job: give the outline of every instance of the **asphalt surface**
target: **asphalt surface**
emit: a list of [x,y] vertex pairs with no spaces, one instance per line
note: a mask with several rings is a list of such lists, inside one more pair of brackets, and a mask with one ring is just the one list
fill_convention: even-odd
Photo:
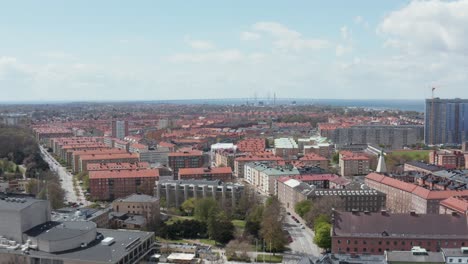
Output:
[[321,250],[313,241],[314,234],[310,229],[304,226],[304,228],[301,228],[301,223],[296,223],[290,215],[286,215],[285,220],[284,228],[289,232],[293,241],[289,245],[292,253],[296,255],[309,255],[317,257],[321,256]]
[[85,199],[81,188],[79,188],[80,194],[81,195],[77,196],[74,190],[73,185],[73,175],[67,171],[66,167],[61,166],[61,164],[52,157],[50,153],[48,153],[46,149],[40,146],[41,153],[43,158],[49,165],[51,170],[57,173],[58,177],[59,175],[61,185],[65,192],[65,196],[66,202],[70,202],[79,204],[81,203],[85,206],[89,205],[89,202]]

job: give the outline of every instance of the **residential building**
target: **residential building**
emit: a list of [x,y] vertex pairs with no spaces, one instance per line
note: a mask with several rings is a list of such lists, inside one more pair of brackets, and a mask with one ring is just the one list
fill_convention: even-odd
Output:
[[204,158],[203,153],[202,151],[192,150],[193,151],[173,152],[172,152],[168,154],[168,158],[169,166],[173,171],[174,178],[177,178],[178,174],[180,168],[198,168],[203,167],[204,163]]
[[304,165],[309,166],[316,166],[321,168],[325,170],[329,170],[328,169],[329,162],[328,159],[324,157],[314,153],[308,153],[310,154],[305,154],[303,157],[299,158],[299,162]]
[[164,199],[167,207],[179,207],[186,200],[192,198],[198,199],[199,198],[206,198],[211,197],[223,203],[229,203],[232,205],[236,205],[240,198],[244,187],[242,184],[232,183],[224,183],[218,180],[161,180],[156,184],[155,191],[155,196],[159,199]]
[[101,154],[81,155],[79,156],[78,161],[79,166],[77,172],[81,172],[86,171],[87,167],[88,164],[97,163],[126,163],[126,162],[130,163],[134,163],[139,162],[139,155],[134,153],[108,153],[106,154]]
[[283,176],[295,175],[299,175],[300,173],[298,169],[291,166],[275,166],[274,164],[266,162],[256,162],[252,163],[245,164],[245,168],[246,176],[245,181],[251,184],[256,190],[265,194],[272,195],[276,195],[277,187],[277,179]]
[[369,173],[370,165],[370,158],[366,155],[362,153],[358,153],[347,151],[341,151],[339,155],[339,159],[340,175],[343,176],[348,176],[365,175]]
[[150,148],[149,150],[142,152],[139,153],[140,159],[140,161],[149,162],[147,163],[162,165],[167,165],[169,161],[168,160],[168,156],[170,152],[168,148],[163,147],[159,147],[157,148]]
[[129,134],[128,121],[124,120],[113,120],[112,123],[112,137],[114,138],[123,139]]
[[349,127],[340,127],[331,131],[329,137],[335,144],[340,145],[367,144],[383,145],[391,149],[400,149],[423,141],[424,127],[421,125],[356,125]]
[[140,193],[152,195],[155,183],[159,178],[159,171],[156,169],[138,169],[134,170],[121,170],[99,171],[89,171],[89,182],[91,196],[95,199],[102,200],[113,200],[118,198],[122,198],[135,193]]
[[432,164],[443,167],[447,169],[457,169],[464,168],[465,166],[465,157],[464,153],[459,150],[454,150],[442,149],[444,150],[435,151],[435,150],[430,152],[429,155],[429,162]]
[[467,141],[468,137],[468,100],[464,99],[445,99],[436,98],[432,99],[426,99],[425,116],[425,142],[427,145],[450,144],[454,144],[458,145],[465,141]]
[[274,164],[284,163],[283,162],[285,161],[280,157],[278,157],[274,155],[270,152],[262,152],[260,153],[252,153],[254,154],[235,158],[234,163],[234,176],[238,178],[244,178],[245,174],[244,170],[245,164],[253,162],[264,162],[262,161],[270,162]]
[[229,167],[205,167],[201,168],[179,168],[178,180],[198,179],[215,180],[220,180],[224,182],[229,182],[233,180],[232,173],[232,169]]
[[295,156],[299,153],[299,149],[298,145],[294,139],[292,138],[278,138],[274,140],[274,147],[275,145],[274,151],[275,155],[284,159],[290,159]]
[[263,138],[245,138],[247,139],[240,140],[236,145],[239,152],[252,152],[256,153],[257,152],[261,152],[265,151],[266,145],[265,139]]
[[131,170],[142,169],[146,169],[150,167],[148,162],[139,162],[131,163],[125,162],[127,163],[122,163],[118,162],[120,163],[92,163],[87,165],[87,171],[99,171],[120,170]]
[[416,246],[425,247],[428,251],[435,252],[439,251],[443,248],[458,248],[463,247],[468,244],[468,232],[467,217],[463,215],[454,216],[446,214],[442,215],[436,214],[419,214],[415,213],[399,214],[394,214],[383,211],[376,213],[370,213],[348,212],[334,211],[332,218],[332,253],[337,254],[361,254],[382,255],[386,251],[394,251],[398,250],[407,251]]

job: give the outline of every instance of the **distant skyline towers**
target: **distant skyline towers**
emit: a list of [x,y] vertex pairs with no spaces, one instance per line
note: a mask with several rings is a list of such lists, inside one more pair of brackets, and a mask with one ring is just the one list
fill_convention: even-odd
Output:
[[113,120],[112,123],[112,137],[122,139],[129,134],[128,131],[128,121],[122,120]]
[[429,145],[446,144],[460,144],[463,142],[468,140],[468,99],[446,99],[434,98],[432,99],[426,99],[425,110],[425,143]]

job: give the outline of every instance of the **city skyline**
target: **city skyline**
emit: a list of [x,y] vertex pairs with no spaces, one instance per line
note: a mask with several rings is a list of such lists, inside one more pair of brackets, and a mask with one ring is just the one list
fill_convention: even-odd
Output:
[[0,13],[0,33],[5,37],[0,44],[0,84],[3,102],[23,101],[151,100],[245,98],[258,97],[340,99],[430,99],[432,86],[437,87],[436,96],[443,98],[468,97],[468,89],[464,89],[468,64],[464,58],[468,53],[463,44],[468,32],[468,18],[460,15],[468,11],[468,0],[454,1],[394,1],[390,2],[360,1],[351,3],[298,1],[293,3],[272,3],[268,1],[221,3],[214,1],[200,3],[143,1],[136,3],[93,2],[65,3],[54,1],[18,3],[4,1]]

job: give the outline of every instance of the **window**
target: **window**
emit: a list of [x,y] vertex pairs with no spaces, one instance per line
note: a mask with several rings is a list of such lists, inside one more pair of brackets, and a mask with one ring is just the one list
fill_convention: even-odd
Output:
[[341,244],[341,240],[338,240],[337,243],[340,244]]
[[358,244],[358,241],[356,240],[355,239],[354,244]]
[[380,248],[379,247],[378,252],[382,252],[382,249]]
[[345,251],[349,252],[350,251],[349,247],[345,249],[347,250]]
[[367,249],[365,248],[363,248],[363,252],[367,252]]
[[367,241],[364,240],[363,243],[365,246],[367,243]]
[[397,241],[394,241],[393,245],[394,243],[395,247],[397,245]]
[[390,245],[390,242],[388,241],[386,241],[386,245]]
[[379,241],[378,244],[381,245],[382,245],[382,241]]
[[347,244],[350,244],[350,240],[347,240]]

